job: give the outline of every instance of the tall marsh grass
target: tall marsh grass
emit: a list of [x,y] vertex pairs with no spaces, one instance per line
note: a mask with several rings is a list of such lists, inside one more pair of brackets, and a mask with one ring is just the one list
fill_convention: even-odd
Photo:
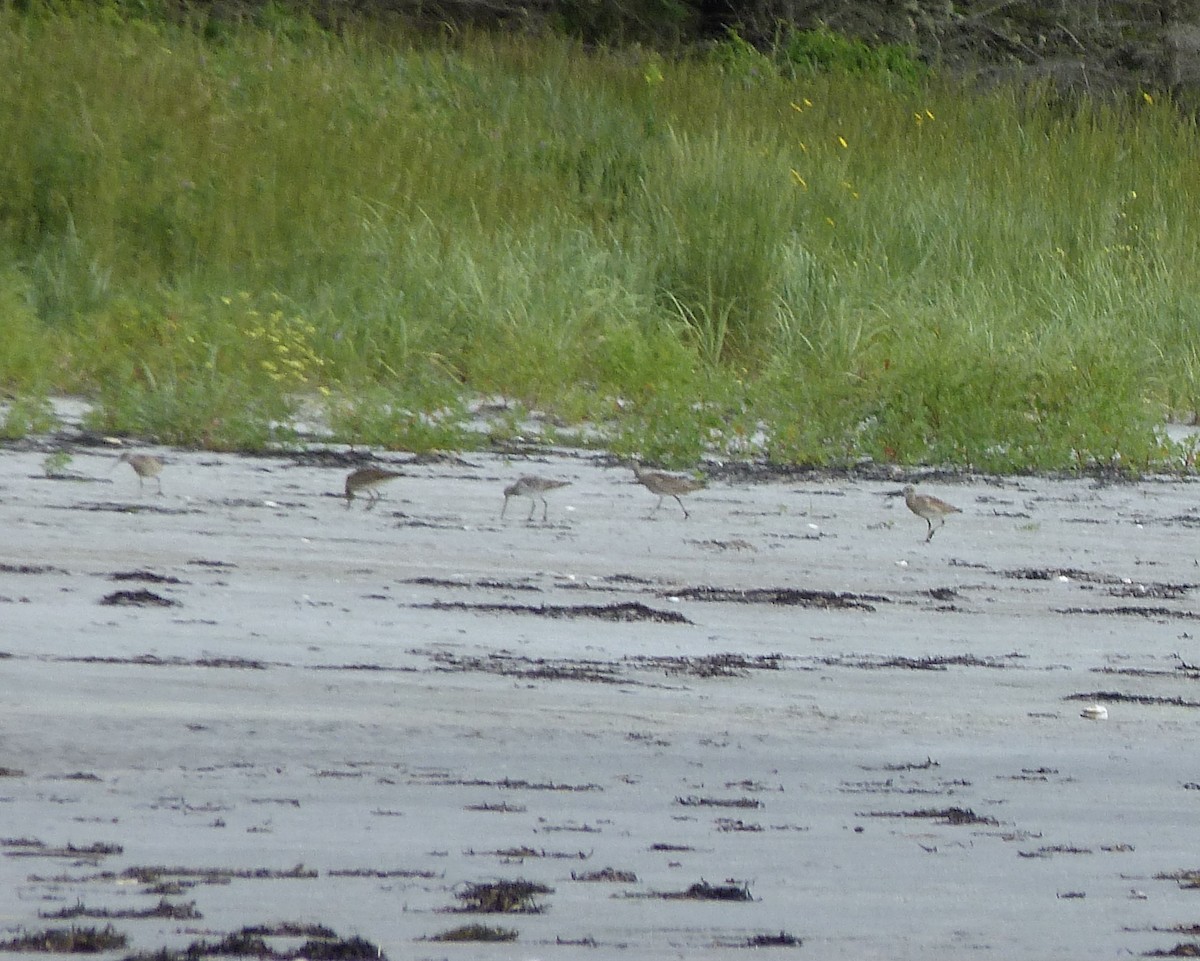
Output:
[[0,312],[0,386],[18,396],[66,389],[94,395],[103,427],[214,447],[264,445],[300,403],[321,402],[344,439],[410,447],[465,443],[466,399],[497,395],[572,422],[608,424],[616,450],[683,462],[711,450],[822,464],[862,459],[971,465],[986,469],[1179,466],[1188,456],[1162,439],[1163,417],[1200,412],[1198,253],[1196,127],[1150,94],[1134,103],[1065,105],[1035,90],[977,93],[936,77],[893,51],[881,57],[823,36],[783,38],[775,57],[730,38],[711,52],[670,58],[638,49],[591,51],[563,39],[474,34],[434,42],[359,23],[332,34],[300,16],[232,25],[125,16],[118,7],[0,8]]

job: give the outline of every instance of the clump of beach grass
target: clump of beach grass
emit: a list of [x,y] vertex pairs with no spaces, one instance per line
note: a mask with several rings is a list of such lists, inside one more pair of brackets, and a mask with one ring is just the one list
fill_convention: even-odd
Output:
[[[0,389],[24,398],[74,390],[98,401],[93,426],[185,445],[249,449],[292,439],[287,426],[300,404],[323,404],[337,438],[410,449],[471,446],[470,400],[494,396],[554,415],[558,424],[601,423],[616,451],[681,465],[710,452],[816,464],[936,462],[999,470],[1104,467],[1138,470],[1186,464],[1190,455],[1164,438],[1163,419],[1200,414],[1200,356],[1191,333],[1200,298],[1191,284],[1200,244],[1194,217],[1197,128],[1151,92],[1130,101],[1066,103],[1037,87],[980,92],[938,77],[899,48],[870,48],[827,33],[783,33],[775,50],[755,50],[734,34],[699,55],[588,49],[567,39],[465,32],[437,40],[349,19],[335,32],[285,8],[236,23],[157,16],[151,7],[33,5],[0,8],[0,55],[11,81],[0,88],[0,298],[8,339],[0,364]],[[10,417],[7,434],[34,430],[34,421]]]

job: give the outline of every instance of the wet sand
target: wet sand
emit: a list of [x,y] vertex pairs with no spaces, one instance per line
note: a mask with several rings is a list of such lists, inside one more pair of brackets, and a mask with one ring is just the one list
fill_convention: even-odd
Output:
[[[949,479],[917,485],[963,508],[925,545],[925,522],[906,511],[897,479],[727,477],[686,498],[691,518],[633,483],[631,473],[596,453],[476,454],[421,464],[399,454],[376,463],[402,471],[373,509],[340,500],[345,465],[165,450],[161,498],[103,449],[76,448],[69,481],[44,477],[41,451],[10,448],[0,459],[0,934],[111,924],[129,940],[113,957],[216,940],[247,925],[318,924],[367,940],[390,958],[734,958],[757,938],[779,957],[912,959],[1122,957],[1196,941],[1181,931],[1200,923],[1200,896],[1184,875],[1200,869],[1200,646],[1195,639],[1200,485],[1190,478],[1123,484],[1026,478]],[[519,880],[545,885],[528,913],[463,913],[470,885]],[[572,481],[549,495],[549,521],[526,523],[529,501],[516,499],[500,520],[504,488],[526,472]],[[425,939],[473,922],[517,931],[512,943],[453,945]],[[165,899],[198,917],[127,919]],[[1094,701],[1108,707],[1107,721],[1079,716]],[[110,917],[46,918],[73,907]]]

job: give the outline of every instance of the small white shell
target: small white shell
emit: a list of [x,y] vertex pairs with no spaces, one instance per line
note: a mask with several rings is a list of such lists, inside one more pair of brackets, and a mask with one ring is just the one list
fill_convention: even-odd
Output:
[[1107,708],[1099,704],[1090,704],[1082,711],[1080,716],[1087,719],[1098,720],[1107,719],[1108,715]]

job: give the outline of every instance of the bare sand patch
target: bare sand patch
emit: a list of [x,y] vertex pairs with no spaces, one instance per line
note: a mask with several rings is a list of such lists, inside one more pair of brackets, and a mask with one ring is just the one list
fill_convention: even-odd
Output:
[[[312,950],[310,925],[336,933],[349,957],[364,944],[398,958],[730,958],[751,947],[820,958],[1106,957],[1174,948],[1200,921],[1200,895],[1187,880],[1198,864],[1200,650],[1195,637],[1200,486],[1188,478],[1125,483],[1025,478],[949,479],[922,486],[962,508],[930,542],[890,478],[717,476],[687,499],[690,518],[667,508],[602,455],[557,450],[513,458],[481,453],[429,464],[384,457],[382,465],[403,471],[372,509],[341,499],[346,468],[307,460],[164,451],[163,497],[111,467],[111,452],[77,449],[70,481],[46,479],[36,451],[8,450],[0,462],[0,923],[5,940],[65,924],[55,913],[81,906],[72,924],[110,925],[128,940],[120,955],[263,937],[281,957]],[[566,479],[545,522],[502,510],[506,486],[527,473]],[[516,938],[454,947],[436,937],[472,925]],[[1107,721],[1080,717],[1090,703],[1106,705]],[[516,908],[463,913],[466,904]]]

